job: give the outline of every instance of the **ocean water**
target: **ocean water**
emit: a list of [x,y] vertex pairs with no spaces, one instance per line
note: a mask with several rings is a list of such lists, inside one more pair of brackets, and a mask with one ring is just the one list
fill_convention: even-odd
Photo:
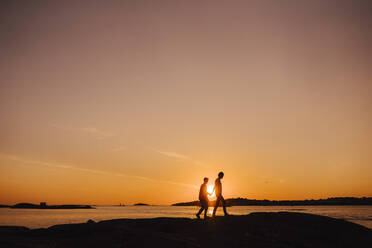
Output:
[[[45,228],[57,224],[84,223],[90,219],[97,221],[121,218],[143,218],[166,217],[181,217],[194,218],[199,207],[191,206],[187,207],[175,206],[97,206],[96,209],[51,210],[25,209],[18,209],[0,208],[0,225],[25,226],[31,228]],[[372,206],[235,206],[227,208],[230,214],[239,215],[248,214],[254,212],[269,212],[288,211],[309,213],[344,219],[367,227],[372,229]],[[222,209],[218,208],[217,215],[222,215]],[[209,210],[211,215],[211,207]]]

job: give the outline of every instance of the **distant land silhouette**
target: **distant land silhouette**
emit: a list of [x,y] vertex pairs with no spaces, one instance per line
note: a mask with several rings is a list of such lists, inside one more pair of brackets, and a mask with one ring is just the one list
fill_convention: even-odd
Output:
[[149,206],[149,204],[141,203],[138,203],[134,204],[134,206]]
[[39,204],[40,205],[29,203],[19,203],[12,206],[2,205],[0,206],[3,207],[13,208],[32,209],[93,209],[93,207],[89,205],[47,205],[47,204],[43,202]]
[[[291,206],[314,205],[372,205],[372,197],[364,197],[360,198],[350,197],[336,197],[332,198],[313,200],[315,199],[307,200],[278,200],[280,201],[272,200],[261,200],[241,198],[232,198],[226,199],[227,206]],[[199,206],[201,202],[197,201],[192,201],[190,202],[184,202],[172,204],[172,206]],[[214,206],[215,201],[210,201],[208,206]]]

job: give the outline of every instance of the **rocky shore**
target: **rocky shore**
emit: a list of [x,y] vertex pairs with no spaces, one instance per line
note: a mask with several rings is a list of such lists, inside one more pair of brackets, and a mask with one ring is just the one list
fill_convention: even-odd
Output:
[[0,227],[0,247],[140,247],[252,247],[368,247],[372,247],[372,230],[367,228],[344,220],[309,214],[289,212],[273,212],[271,213],[255,213],[239,216],[220,216],[213,219],[202,220],[183,218],[126,219],[119,219],[96,222],[90,220],[86,223],[57,225],[44,229],[30,229],[23,227]]

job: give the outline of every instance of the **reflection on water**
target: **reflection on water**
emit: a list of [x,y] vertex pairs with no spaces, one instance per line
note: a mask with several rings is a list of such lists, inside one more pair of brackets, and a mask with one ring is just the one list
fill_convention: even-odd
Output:
[[[120,218],[143,218],[166,217],[183,217],[194,218],[199,207],[184,207],[162,206],[127,206],[123,207],[115,206],[97,206],[96,209],[55,210],[21,209],[16,209],[0,208],[0,225],[13,225],[26,226],[32,228],[36,228],[47,227],[58,224],[79,223],[85,222],[90,219],[96,221]],[[317,214],[337,218],[341,218],[372,228],[372,206],[281,206],[235,206],[228,208],[229,213],[237,215],[246,214],[253,212],[260,212],[293,211]],[[223,215],[222,209],[218,208],[217,215]]]

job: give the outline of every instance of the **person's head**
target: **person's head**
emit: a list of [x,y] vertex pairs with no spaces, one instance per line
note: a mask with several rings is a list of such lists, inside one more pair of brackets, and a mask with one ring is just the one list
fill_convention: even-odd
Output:
[[204,179],[204,183],[208,183],[208,179],[209,180],[206,176]]
[[218,173],[218,178],[222,179],[224,177],[224,173],[222,171]]

